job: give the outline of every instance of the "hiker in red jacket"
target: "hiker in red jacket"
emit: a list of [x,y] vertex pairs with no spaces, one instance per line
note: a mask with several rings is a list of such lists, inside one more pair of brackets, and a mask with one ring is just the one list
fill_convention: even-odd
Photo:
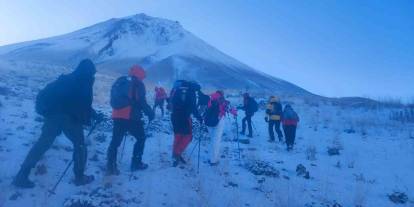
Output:
[[164,88],[162,87],[155,87],[155,99],[153,108],[154,114],[157,107],[161,108],[162,116],[164,116],[164,103],[167,98],[168,98]]
[[113,125],[113,135],[107,154],[107,175],[116,175],[120,173],[117,167],[117,150],[121,143],[126,133],[128,132],[137,139],[133,150],[133,154],[131,162],[131,171],[147,169],[148,165],[142,162],[142,157],[146,139],[143,125],[142,116],[143,111],[147,115],[150,121],[154,118],[154,114],[151,108],[147,103],[146,98],[146,90],[143,81],[145,77],[145,72],[138,64],[131,67],[129,72],[129,76],[120,77],[113,85],[111,91],[111,105],[113,109],[112,113]]

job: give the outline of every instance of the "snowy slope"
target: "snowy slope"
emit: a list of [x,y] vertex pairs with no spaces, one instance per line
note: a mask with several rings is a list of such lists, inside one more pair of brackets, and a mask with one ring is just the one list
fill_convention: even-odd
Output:
[[[223,139],[221,163],[216,167],[211,167],[207,164],[209,147],[209,139],[204,134],[201,149],[200,170],[197,174],[197,150],[190,154],[197,142],[195,139],[187,150],[185,156],[190,162],[181,168],[171,168],[172,131],[169,117],[161,118],[159,113],[153,125],[149,127],[144,159],[150,166],[146,171],[136,172],[131,176],[129,170],[129,162],[134,142],[128,137],[123,158],[119,160],[121,175],[116,177],[104,177],[104,171],[106,151],[110,141],[112,128],[110,120],[100,126],[88,139],[88,158],[87,173],[95,175],[96,181],[89,185],[77,188],[72,184],[73,172],[69,171],[58,188],[55,195],[49,197],[48,193],[71,158],[72,144],[63,136],[59,136],[51,148],[33,171],[31,177],[37,185],[35,189],[22,190],[9,185],[28,151],[40,135],[41,119],[34,113],[34,101],[37,91],[63,71],[68,72],[65,68],[48,68],[49,73],[39,73],[23,64],[8,65],[0,62],[0,164],[0,207],[31,206],[35,207],[54,206],[75,207],[74,203],[78,201],[89,203],[88,207],[140,206],[232,206],[261,207],[266,206],[311,207],[366,206],[384,207],[395,206],[414,206],[414,168],[414,128],[412,124],[388,120],[392,108],[358,108],[339,106],[316,101],[311,103],[300,99],[284,100],[284,104],[291,103],[301,118],[294,152],[285,152],[285,146],[279,143],[268,143],[267,130],[262,109],[254,117],[254,136],[249,144],[240,144],[242,159],[239,159],[234,123],[231,118],[227,119],[225,134]],[[96,78],[94,107],[103,111],[108,115],[111,109],[104,98],[114,78],[100,73]],[[388,197],[395,192],[404,192],[408,199],[405,204],[394,204]],[[299,164],[303,165],[309,173],[309,179],[297,174],[296,169]],[[328,155],[328,148],[339,149],[339,155]],[[235,105],[242,103],[238,97],[229,100]],[[152,102],[153,93],[146,97]],[[201,137],[196,129],[195,137]]]
[[[263,91],[276,91],[292,95],[313,96],[310,93],[292,84],[257,71],[214,48],[185,29],[177,22],[164,19],[151,17],[144,14],[140,14],[106,21],[65,35],[0,47],[0,60],[7,60],[29,62],[40,64],[52,64],[60,66],[73,66],[81,59],[87,57],[91,58],[100,66],[101,72],[108,71],[125,72],[129,66],[135,63],[142,64],[149,72],[149,79],[156,83],[162,82],[170,86],[174,79],[183,78],[188,78],[199,81],[202,85],[230,89],[259,89]],[[217,77],[222,77],[221,81],[217,81]],[[168,76],[158,74],[169,74]]]

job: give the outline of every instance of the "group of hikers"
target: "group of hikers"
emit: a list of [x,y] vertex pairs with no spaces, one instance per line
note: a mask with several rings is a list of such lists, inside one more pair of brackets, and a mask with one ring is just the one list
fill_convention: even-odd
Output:
[[[150,123],[154,119],[156,109],[160,108],[163,116],[166,101],[168,109],[171,113],[171,122],[173,127],[174,137],[172,153],[173,166],[187,163],[182,155],[193,138],[193,116],[201,126],[205,126],[210,137],[209,164],[213,166],[219,164],[221,140],[225,126],[225,117],[232,115],[237,122],[238,108],[246,113],[242,121],[242,127],[241,134],[245,134],[247,126],[248,132],[247,137],[253,137],[252,118],[259,108],[258,103],[247,93],[243,93],[243,106],[233,107],[226,98],[223,91],[219,90],[209,95],[203,93],[199,84],[193,81],[176,80],[168,96],[164,88],[160,87],[155,87],[155,99],[153,108],[146,101],[146,89],[143,81],[146,76],[145,69],[135,64],[129,70],[128,76],[123,76],[117,79],[112,86],[111,91],[110,104],[112,108],[113,132],[111,141],[107,150],[106,175],[118,175],[120,172],[117,166],[118,149],[127,132],[136,139],[133,149],[130,167],[131,171],[143,170],[149,167],[142,161],[146,138],[144,126],[143,115],[147,116]],[[92,108],[93,94],[93,87],[96,70],[94,63],[89,58],[81,61],[72,73],[60,76],[57,80],[50,83],[42,90],[38,94],[36,98],[36,112],[44,117],[43,125],[40,137],[30,150],[13,181],[13,185],[24,188],[32,188],[36,185],[29,179],[30,171],[52,145],[56,137],[62,133],[72,142],[74,147],[72,161],[74,165],[73,169],[75,177],[74,184],[78,186],[88,184],[94,180],[94,175],[85,175],[85,168],[87,160],[87,149],[85,143],[84,128],[102,120],[103,116]],[[270,141],[275,141],[274,132],[275,129],[280,142],[283,142],[283,135],[280,129],[282,123],[287,146],[287,150],[291,150],[294,143],[296,128],[299,118],[290,105],[286,105],[283,111],[280,100],[273,95],[269,100],[266,110],[266,116],[265,120],[268,124]]]

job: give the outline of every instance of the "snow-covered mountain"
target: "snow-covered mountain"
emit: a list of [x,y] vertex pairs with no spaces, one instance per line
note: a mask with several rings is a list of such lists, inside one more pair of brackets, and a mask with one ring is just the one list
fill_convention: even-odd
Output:
[[0,47],[0,59],[5,60],[32,62],[38,64],[51,64],[61,66],[73,66],[82,58],[88,57],[94,60],[102,71],[114,71],[119,72],[127,70],[130,65],[138,63],[144,66],[148,71],[148,80],[169,86],[176,78],[197,80],[205,87],[242,90],[246,89],[277,92],[289,95],[312,95],[303,89],[288,82],[270,76],[255,70],[213,47],[183,28],[179,22],[158,18],[151,17],[144,14],[139,14],[122,18],[116,18],[64,35]]

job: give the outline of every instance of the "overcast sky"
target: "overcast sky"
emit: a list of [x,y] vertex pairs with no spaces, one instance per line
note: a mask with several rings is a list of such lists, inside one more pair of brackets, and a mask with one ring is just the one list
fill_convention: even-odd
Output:
[[203,0],[183,1],[169,0],[163,1],[153,0],[149,1],[135,0],[24,0],[0,0],[0,45],[42,38],[66,33],[115,17],[121,17],[139,13],[145,13],[151,16],[161,17],[180,21],[185,28],[217,48],[254,68],[296,84],[314,93],[333,97],[342,96],[397,97],[410,98],[414,97],[414,0],[291,0],[287,1],[255,0]]

